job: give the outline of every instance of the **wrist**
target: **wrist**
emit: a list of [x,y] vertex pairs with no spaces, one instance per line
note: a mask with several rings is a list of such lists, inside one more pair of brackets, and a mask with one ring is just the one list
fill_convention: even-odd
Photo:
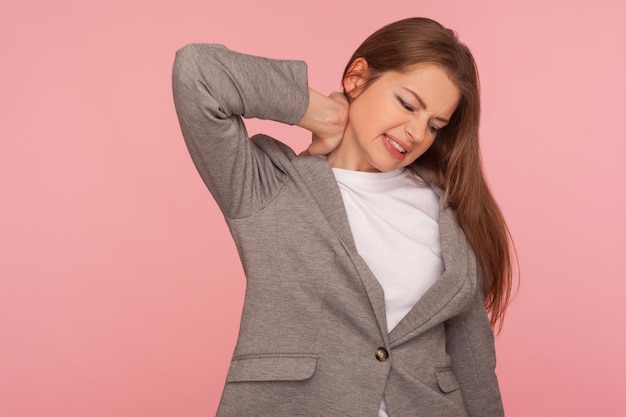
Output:
[[340,129],[344,126],[347,119],[347,111],[346,107],[336,100],[325,96],[313,89],[309,87],[309,103],[307,109],[302,117],[298,122],[297,125],[323,138],[327,133],[336,131],[336,129]]

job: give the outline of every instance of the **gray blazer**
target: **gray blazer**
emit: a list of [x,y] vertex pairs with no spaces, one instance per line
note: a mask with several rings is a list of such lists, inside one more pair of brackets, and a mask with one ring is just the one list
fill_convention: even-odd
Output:
[[391,417],[475,416],[480,417],[503,416],[503,411],[496,377],[493,335],[485,310],[476,260],[452,209],[441,206],[439,224],[445,272],[399,324],[387,333],[383,290],[357,252],[339,190],[330,167],[325,157],[298,157],[289,147],[267,136],[248,137],[241,117],[268,119],[294,125],[304,113],[309,102],[305,62],[273,60],[236,53],[218,45],[190,45],[177,52],[173,75],[174,100],[183,135],[198,171],[223,212],[238,249],[247,279],[247,285],[239,335],[217,416],[229,417],[262,416],[376,417],[383,396]]

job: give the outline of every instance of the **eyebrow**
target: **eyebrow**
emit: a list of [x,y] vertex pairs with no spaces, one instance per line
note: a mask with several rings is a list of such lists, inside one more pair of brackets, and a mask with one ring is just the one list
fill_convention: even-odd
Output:
[[[413,95],[422,107],[423,107],[426,111],[427,107],[425,103],[417,93],[410,89],[406,87],[402,88],[407,91]],[[446,124],[449,124],[449,120],[446,119],[441,117],[434,117],[435,120],[438,120]]]

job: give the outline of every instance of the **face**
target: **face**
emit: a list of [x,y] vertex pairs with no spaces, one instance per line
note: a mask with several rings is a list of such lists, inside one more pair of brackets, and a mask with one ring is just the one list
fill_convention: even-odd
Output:
[[406,73],[394,72],[387,72],[364,89],[359,89],[366,81],[367,63],[361,58],[354,61],[352,74],[344,79],[344,87],[352,99],[349,110],[349,119],[343,139],[339,146],[327,156],[332,167],[361,171],[384,172],[410,165],[429,148],[436,138],[437,131],[446,126],[458,105],[460,98],[460,92],[442,68],[434,64],[419,64]]

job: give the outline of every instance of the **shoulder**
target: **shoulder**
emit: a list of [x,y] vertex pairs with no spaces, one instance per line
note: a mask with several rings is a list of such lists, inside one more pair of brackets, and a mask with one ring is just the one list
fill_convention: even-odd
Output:
[[326,157],[320,155],[310,156],[301,156],[295,153],[293,149],[284,143],[274,138],[264,134],[256,134],[250,138],[257,151],[265,154],[272,163],[276,169],[280,170],[295,182],[303,182],[310,186],[337,187],[336,179]]
[[292,161],[298,157],[291,147],[280,141],[274,138],[264,134],[256,134],[250,139],[254,145],[273,159]]

